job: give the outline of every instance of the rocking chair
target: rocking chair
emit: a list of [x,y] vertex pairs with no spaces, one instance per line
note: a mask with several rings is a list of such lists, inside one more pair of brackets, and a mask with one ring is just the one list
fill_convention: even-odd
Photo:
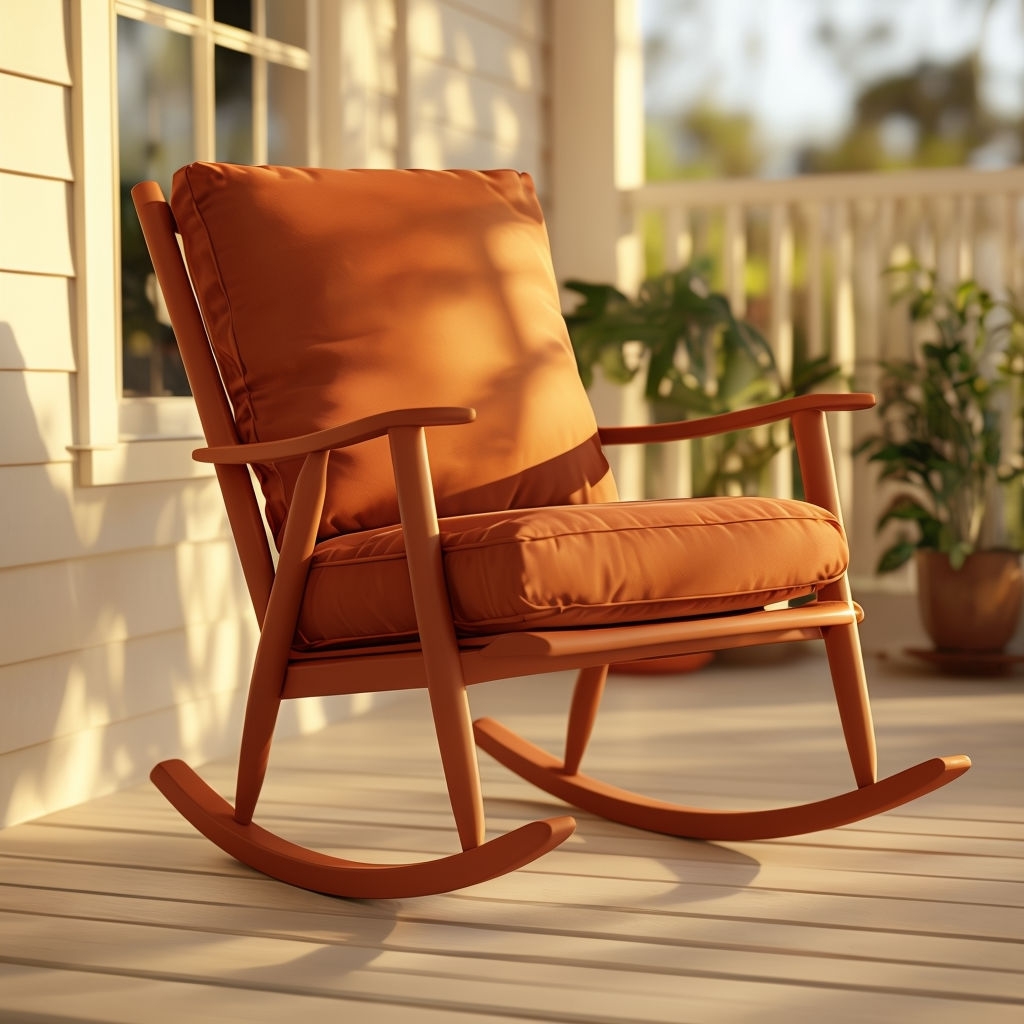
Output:
[[[193,456],[215,468],[261,633],[248,695],[233,807],[179,760],[157,764],[151,778],[180,813],[229,855],[273,877],[319,892],[352,897],[399,897],[448,891],[490,879],[530,862],[563,842],[576,827],[569,816],[536,821],[487,842],[475,745],[542,789],[582,809],[643,829],[706,839],[766,839],[843,825],[903,804],[953,780],[971,765],[965,756],[931,759],[879,782],[855,605],[846,582],[848,555],[824,414],[871,407],[870,394],[813,395],[701,420],[651,426],[598,428],[578,375],[561,313],[542,214],[529,176],[513,172],[297,169],[196,163],[176,172],[169,206],[155,182],[142,182],[132,192],[209,444]],[[596,780],[580,770],[610,663],[786,641],[823,639],[856,788],[818,802],[772,810],[718,811],[658,802]],[[392,866],[343,860],[295,845],[253,823],[281,701],[303,697],[426,687],[461,850],[438,860]],[[602,449],[605,445],[678,441],[785,420],[792,422],[806,501],[748,497],[620,502]],[[563,758],[550,755],[492,720],[471,720],[466,687],[479,682],[566,669],[578,670]],[[249,465],[262,487],[264,511],[253,489]]]

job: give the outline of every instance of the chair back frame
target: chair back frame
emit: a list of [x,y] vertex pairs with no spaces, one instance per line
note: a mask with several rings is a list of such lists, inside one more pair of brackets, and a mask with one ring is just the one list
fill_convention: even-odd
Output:
[[[207,444],[213,446],[234,446],[240,443],[233,416],[179,245],[177,227],[173,214],[158,184],[152,181],[140,183],[133,191],[133,196],[155,270],[174,329],[186,373],[191,385]],[[215,469],[223,497],[230,526],[257,620],[262,626],[274,577],[274,562],[262,515],[249,472],[245,465],[217,465]]]

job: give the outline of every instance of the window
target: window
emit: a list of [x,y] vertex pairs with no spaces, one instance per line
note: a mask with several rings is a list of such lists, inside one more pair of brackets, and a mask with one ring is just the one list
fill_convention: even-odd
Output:
[[[186,456],[202,433],[129,194],[136,181],[153,178],[169,193],[173,170],[194,159],[250,163],[317,164],[315,61],[310,41],[315,35],[315,0],[79,0],[73,26],[75,60],[76,185],[74,198],[78,284],[88,295],[80,301],[78,332],[88,349],[79,373],[81,480],[93,484],[179,477],[205,471]],[[99,351],[109,338],[110,352]]]

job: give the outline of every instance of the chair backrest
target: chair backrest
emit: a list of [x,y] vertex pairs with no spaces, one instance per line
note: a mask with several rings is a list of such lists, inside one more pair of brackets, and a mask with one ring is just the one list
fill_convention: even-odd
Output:
[[[427,433],[439,515],[446,516],[501,509],[615,500],[615,490],[588,400],[579,380],[560,307],[542,214],[529,176],[511,171],[322,170],[198,163],[180,169],[174,177],[171,204],[217,364],[243,441],[264,441],[299,435],[388,409],[432,405],[476,407],[478,418],[470,425],[433,429]],[[398,514],[385,440],[332,454],[320,537],[396,523]],[[258,468],[271,530],[280,538],[298,466],[292,462]]]

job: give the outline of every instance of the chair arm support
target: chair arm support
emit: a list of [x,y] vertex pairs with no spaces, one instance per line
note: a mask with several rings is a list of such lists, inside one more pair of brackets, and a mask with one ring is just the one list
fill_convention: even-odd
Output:
[[402,427],[421,427],[463,424],[475,420],[476,411],[467,407],[425,407],[393,410],[363,418],[304,435],[271,441],[196,449],[191,456],[195,461],[223,465],[267,463],[350,446],[387,434],[389,430]]
[[861,410],[873,407],[876,403],[875,396],[865,393],[845,393],[841,394],[811,394],[777,401],[751,408],[702,418],[659,424],[607,427],[598,428],[602,444],[662,443],[672,441],[693,439],[761,426],[791,418],[798,413],[812,411],[828,412]]

